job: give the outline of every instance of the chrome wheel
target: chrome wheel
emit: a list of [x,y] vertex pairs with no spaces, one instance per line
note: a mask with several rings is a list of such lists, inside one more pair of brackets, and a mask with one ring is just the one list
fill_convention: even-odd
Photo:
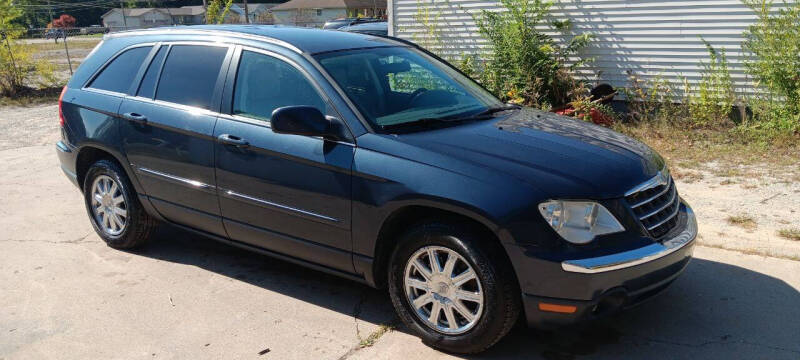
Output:
[[106,234],[114,236],[121,234],[124,230],[127,223],[127,208],[124,196],[121,188],[114,179],[106,175],[101,175],[94,179],[91,189],[91,197],[92,210],[96,223]]
[[415,252],[408,260],[405,268],[404,279],[405,293],[411,307],[419,319],[429,327],[437,331],[450,335],[457,335],[468,331],[477,323],[481,316],[483,310],[484,296],[481,285],[474,270],[464,258],[456,252],[445,247],[437,246],[426,246]]

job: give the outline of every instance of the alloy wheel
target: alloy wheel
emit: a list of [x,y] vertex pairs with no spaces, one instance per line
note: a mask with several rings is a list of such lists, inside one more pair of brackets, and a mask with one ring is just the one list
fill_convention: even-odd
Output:
[[117,236],[123,232],[127,223],[127,207],[123,193],[121,188],[114,179],[106,175],[101,175],[94,179],[91,190],[91,208],[97,225],[107,234],[113,236]]
[[404,276],[404,287],[407,299],[416,316],[429,327],[439,332],[450,335],[458,335],[466,332],[473,328],[480,318],[483,311],[484,299],[483,289],[472,266],[463,257],[453,250],[440,246],[426,246],[416,251],[407,261]]

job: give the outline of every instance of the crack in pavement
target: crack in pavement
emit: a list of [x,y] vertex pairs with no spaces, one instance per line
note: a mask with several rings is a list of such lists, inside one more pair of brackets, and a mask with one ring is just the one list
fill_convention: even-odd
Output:
[[0,239],[0,242],[18,242],[22,243],[31,242],[37,242],[55,244],[73,244],[90,243],[94,241],[83,241],[95,232],[91,231],[83,236],[76,238],[72,240],[59,241],[38,239]]
[[362,311],[362,307],[367,298],[367,293],[363,292],[359,299],[355,304],[352,313],[353,320],[355,325],[356,337],[358,342],[353,346],[345,353],[336,360],[345,360],[360,349],[360,344],[362,340],[358,323],[358,317]]

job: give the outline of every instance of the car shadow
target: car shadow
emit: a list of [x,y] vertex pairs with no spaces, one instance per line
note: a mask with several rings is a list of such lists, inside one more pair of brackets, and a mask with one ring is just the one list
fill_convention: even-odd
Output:
[[[780,279],[737,266],[701,259],[693,259],[683,275],[665,292],[644,304],[612,317],[579,326],[552,331],[532,330],[520,325],[494,347],[481,354],[464,357],[470,359],[523,359],[628,358],[655,359],[695,358],[740,359],[764,358],[775,359],[799,359],[800,353],[800,292]],[[395,325],[395,331],[409,332],[399,323],[386,292],[331,275],[220,243],[204,237],[168,226],[162,226],[151,244],[135,254],[162,260],[194,266],[238,280],[371,323]]]
[[395,315],[386,292],[356,282],[225,244],[203,236],[170,226],[159,226],[150,244],[132,253],[156,259],[193,266],[291,297],[306,302],[341,313],[351,315],[358,319],[372,323],[392,325],[400,321]]

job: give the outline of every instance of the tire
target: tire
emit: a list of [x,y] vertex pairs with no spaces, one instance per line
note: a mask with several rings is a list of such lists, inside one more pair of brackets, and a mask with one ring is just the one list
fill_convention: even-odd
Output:
[[[83,188],[86,209],[93,227],[97,233],[110,247],[118,249],[130,249],[138,247],[149,241],[152,233],[158,222],[144,210],[128,177],[117,163],[107,160],[99,160],[90,166],[85,177]],[[109,196],[99,196],[98,201],[94,201],[96,194],[103,193],[104,189]],[[109,222],[104,221],[104,212]],[[121,198],[123,202],[117,202]]]
[[[485,233],[466,224],[440,222],[428,222],[414,227],[401,236],[391,258],[388,281],[390,297],[401,320],[429,346],[448,352],[465,354],[482,352],[496,343],[510,331],[519,317],[521,306],[520,292],[515,275],[502,250],[492,237],[480,236]],[[435,323],[430,320],[436,301],[444,309],[437,312],[439,320]],[[473,270],[475,278],[461,285],[457,283],[467,278],[467,265]],[[425,271],[418,270],[420,266],[428,270],[433,281],[426,281]],[[431,251],[437,259],[438,265],[431,264]],[[412,305],[412,300],[425,305],[418,307]],[[421,290],[422,283],[417,281],[423,281],[428,290]],[[461,313],[475,316],[472,321]],[[452,256],[454,265],[446,266]],[[440,272],[433,272],[432,266],[436,266]],[[410,264],[415,258],[420,264]],[[451,313],[447,314],[449,306]]]

